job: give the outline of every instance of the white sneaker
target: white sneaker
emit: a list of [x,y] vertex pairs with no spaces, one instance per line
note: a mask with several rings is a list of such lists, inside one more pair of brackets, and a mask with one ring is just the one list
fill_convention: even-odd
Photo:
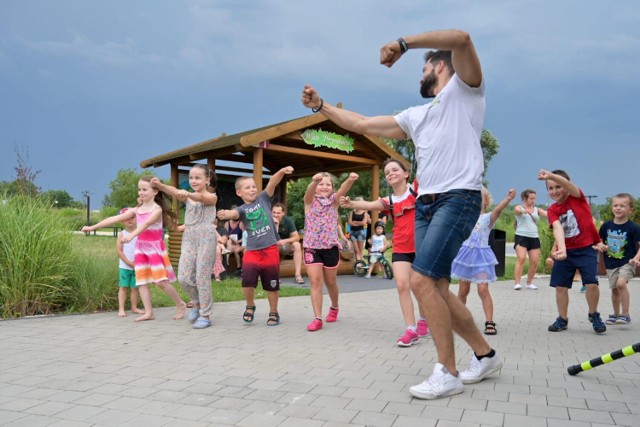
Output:
[[485,357],[480,360],[476,358],[475,354],[472,355],[468,369],[459,373],[459,375],[463,384],[471,384],[479,382],[488,376],[500,370],[503,365],[500,355],[496,353],[492,358]]
[[528,284],[527,283],[526,288],[532,290],[536,290],[539,288],[533,284]]
[[519,290],[523,287],[519,284],[515,284],[514,286],[514,290]]
[[463,383],[461,380],[460,376],[456,377],[450,374],[448,370],[441,363],[436,363],[432,375],[420,384],[410,387],[410,393],[416,398],[429,400],[453,395],[458,394],[463,392]]

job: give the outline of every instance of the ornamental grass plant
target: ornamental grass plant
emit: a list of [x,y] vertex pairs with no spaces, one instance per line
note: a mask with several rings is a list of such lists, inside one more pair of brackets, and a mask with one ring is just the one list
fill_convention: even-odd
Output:
[[0,197],[0,317],[4,318],[48,314],[62,310],[65,306],[65,299],[70,289],[68,278],[69,271],[73,264],[70,230],[64,227],[55,212],[46,200],[24,196]]

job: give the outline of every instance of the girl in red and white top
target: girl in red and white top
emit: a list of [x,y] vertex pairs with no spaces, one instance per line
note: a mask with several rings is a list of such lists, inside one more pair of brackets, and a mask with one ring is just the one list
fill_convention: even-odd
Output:
[[351,200],[347,197],[340,198],[340,205],[345,208],[362,209],[369,211],[383,211],[393,222],[393,229],[392,244],[393,248],[392,259],[393,274],[396,281],[399,295],[400,305],[406,325],[405,333],[397,340],[397,346],[408,347],[418,342],[418,338],[428,335],[428,324],[425,316],[421,313],[417,323],[415,315],[409,280],[411,269],[411,265],[415,257],[414,227],[415,223],[415,206],[417,191],[417,181],[412,186],[408,184],[409,172],[406,166],[396,159],[389,159],[384,162],[383,167],[386,181],[392,190],[392,194],[374,201],[359,201]]

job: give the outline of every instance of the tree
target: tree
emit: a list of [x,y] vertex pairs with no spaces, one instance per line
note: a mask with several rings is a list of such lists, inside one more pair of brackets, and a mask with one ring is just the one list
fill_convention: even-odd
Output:
[[486,177],[487,172],[490,161],[493,157],[497,153],[500,146],[499,142],[489,130],[483,128],[481,135],[481,146],[483,154],[484,164],[484,169],[483,184],[488,188],[488,182],[485,177]]
[[110,207],[119,209],[123,207],[137,206],[137,200],[138,182],[141,176],[149,174],[146,170],[141,173],[136,172],[134,169],[120,169],[117,173],[116,178],[110,182],[109,186],[111,190],[110,194],[104,196],[103,207]]
[[28,165],[29,155],[28,147],[15,145],[14,148],[17,158],[17,164],[14,169],[16,173],[16,179],[12,184],[13,188],[9,191],[11,192],[28,196],[35,196],[41,191],[40,188],[35,185],[35,180],[41,171],[35,171]]
[[0,193],[7,196],[22,195],[34,197],[40,193],[40,188],[35,184],[35,180],[40,171],[35,171],[28,165],[29,153],[27,147],[14,145],[14,149],[17,159],[17,163],[14,169],[16,173],[16,179],[12,181],[0,181]]
[[57,208],[78,207],[82,203],[77,202],[71,197],[67,191],[61,190],[48,190],[50,191],[43,192],[40,196],[48,201],[53,207]]

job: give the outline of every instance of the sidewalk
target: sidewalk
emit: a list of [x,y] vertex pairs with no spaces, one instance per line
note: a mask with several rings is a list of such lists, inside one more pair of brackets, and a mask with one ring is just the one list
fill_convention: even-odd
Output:
[[[186,321],[172,321],[173,308],[157,309],[156,320],[135,324],[132,316],[121,320],[114,312],[107,313],[0,321],[0,426],[102,426],[113,425],[158,426],[230,426],[332,427],[352,425],[385,426],[568,426],[639,425],[640,403],[640,355],[634,355],[574,376],[567,375],[567,367],[638,342],[637,324],[610,326],[606,334],[596,336],[587,320],[586,301],[575,286],[571,293],[569,330],[558,333],[546,332],[556,316],[554,291],[540,278],[538,291],[513,291],[509,282],[492,284],[498,335],[488,338],[506,362],[500,373],[478,384],[466,386],[463,394],[433,401],[413,400],[407,388],[424,380],[431,372],[437,356],[430,337],[409,348],[398,348],[394,342],[404,329],[395,288],[342,293],[340,319],[314,334],[304,328],[313,316],[308,297],[281,298],[282,325],[267,328],[267,300],[258,300],[255,323],[246,325],[241,319],[244,302],[219,303],[214,306],[213,327],[199,331],[191,329]],[[393,287],[393,281],[340,276],[339,282],[360,291],[377,283]],[[467,367],[470,350],[460,339],[455,342],[461,370]],[[600,309],[605,319],[610,311],[610,291],[603,280]],[[468,302],[478,324],[483,324],[479,299],[473,291]],[[640,311],[632,299],[632,319],[640,323]],[[325,314],[329,304],[325,296]]]

